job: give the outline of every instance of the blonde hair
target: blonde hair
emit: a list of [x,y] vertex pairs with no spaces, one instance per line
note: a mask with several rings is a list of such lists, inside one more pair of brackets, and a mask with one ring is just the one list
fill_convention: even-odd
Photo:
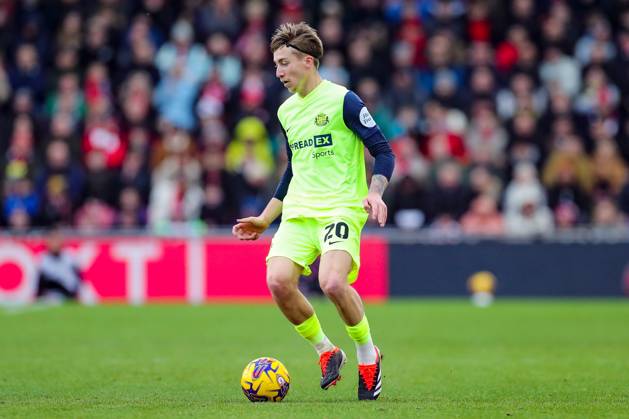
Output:
[[297,53],[313,56],[317,68],[319,65],[319,61],[322,56],[324,51],[322,42],[315,29],[304,22],[298,23],[285,23],[278,27],[272,37],[270,44],[270,48],[272,53],[284,46],[292,47]]

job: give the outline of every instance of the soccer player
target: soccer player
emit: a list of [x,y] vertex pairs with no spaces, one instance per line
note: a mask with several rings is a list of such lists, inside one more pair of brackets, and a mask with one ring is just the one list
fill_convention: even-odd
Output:
[[[276,68],[276,76],[292,94],[278,109],[278,117],[287,141],[288,165],[273,197],[259,216],[238,219],[232,233],[241,240],[256,240],[281,213],[282,218],[267,257],[267,284],[275,302],[300,335],[310,342],[318,353],[322,374],[320,388],[327,389],[341,378],[340,371],[346,361],[346,354],[326,337],[312,306],[298,288],[299,274],[309,275],[311,265],[320,254],[319,284],[324,293],[335,305],[346,326],[347,332],[356,345],[358,362],[358,399],[363,400],[377,399],[382,389],[380,351],[373,343],[360,296],[351,285],[357,278],[360,262],[359,252],[361,231],[369,215],[383,227],[387,218],[387,207],[381,198],[393,170],[394,158],[391,148],[360,98],[354,92],[321,78],[318,68],[323,51],[323,45],[315,30],[304,22],[296,24],[287,23],[280,26],[273,35],[270,46]],[[368,190],[364,158],[365,145],[375,160],[373,174]]]

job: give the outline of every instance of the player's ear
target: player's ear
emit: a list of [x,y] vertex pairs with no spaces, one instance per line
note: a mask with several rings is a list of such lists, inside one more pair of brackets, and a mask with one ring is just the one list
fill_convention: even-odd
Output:
[[315,61],[314,57],[313,57],[309,55],[305,55],[305,59],[309,66],[316,67]]

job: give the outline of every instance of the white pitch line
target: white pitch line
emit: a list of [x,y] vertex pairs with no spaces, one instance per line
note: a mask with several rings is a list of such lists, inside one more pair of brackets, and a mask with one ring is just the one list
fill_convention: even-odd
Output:
[[61,306],[60,304],[48,304],[36,303],[36,304],[17,306],[5,306],[3,310],[5,314],[9,316],[13,316],[31,313],[44,311]]

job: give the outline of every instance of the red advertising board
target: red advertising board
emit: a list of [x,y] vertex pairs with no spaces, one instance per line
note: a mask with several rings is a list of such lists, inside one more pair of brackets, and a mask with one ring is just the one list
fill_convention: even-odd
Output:
[[[67,250],[74,255],[83,273],[84,285],[81,294],[86,300],[98,302],[126,302],[137,304],[148,302],[168,301],[200,303],[217,300],[271,300],[265,281],[265,259],[271,240],[265,238],[255,242],[241,242],[228,237],[221,237],[182,239],[147,237],[95,238],[67,239]],[[40,256],[44,249],[44,243],[41,239],[0,239],[0,302],[27,302],[32,300]],[[361,247],[361,268],[356,288],[362,296],[368,299],[385,299],[388,294],[388,250],[386,240],[376,236],[364,238]]]

